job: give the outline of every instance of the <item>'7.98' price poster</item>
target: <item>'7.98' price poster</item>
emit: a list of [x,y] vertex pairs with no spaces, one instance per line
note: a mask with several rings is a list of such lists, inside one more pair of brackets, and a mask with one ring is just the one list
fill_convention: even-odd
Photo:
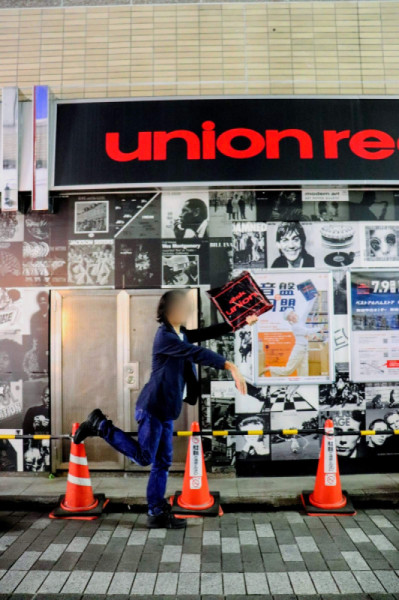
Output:
[[399,376],[399,271],[395,270],[384,271],[360,270],[350,272],[351,302],[351,377],[352,381],[373,382],[389,382],[397,380]]

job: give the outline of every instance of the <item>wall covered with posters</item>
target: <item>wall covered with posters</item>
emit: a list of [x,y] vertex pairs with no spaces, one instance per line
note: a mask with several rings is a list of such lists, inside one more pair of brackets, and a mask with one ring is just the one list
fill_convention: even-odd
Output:
[[[264,314],[254,328],[246,327],[206,345],[237,363],[250,382],[246,397],[238,395],[226,372],[201,368],[202,399],[200,413],[202,427],[256,429],[304,428],[321,425],[331,416],[337,428],[337,447],[342,470],[358,469],[362,461],[384,470],[399,450],[395,437],[338,436],[341,431],[365,429],[399,429],[399,227],[399,192],[380,190],[308,189],[287,190],[198,188],[64,195],[57,197],[57,213],[0,213],[0,432],[46,433],[50,431],[49,358],[49,292],[53,287],[164,288],[193,286],[201,288],[201,326],[221,319],[205,292],[247,269],[273,304],[273,310]],[[320,450],[318,436],[272,436],[204,439],[208,468],[250,473],[312,472]],[[12,471],[44,471],[49,469],[49,446],[44,442],[0,441],[0,469]]]

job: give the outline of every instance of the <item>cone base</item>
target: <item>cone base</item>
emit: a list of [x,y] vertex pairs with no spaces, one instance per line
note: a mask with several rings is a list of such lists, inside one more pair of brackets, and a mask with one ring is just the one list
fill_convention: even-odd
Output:
[[171,500],[172,508],[172,514],[176,515],[193,516],[219,516],[221,508],[220,507],[220,494],[217,492],[210,492],[214,500],[213,504],[210,507],[201,509],[197,507],[189,508],[184,508],[178,504],[178,499],[182,492],[177,490]]
[[72,509],[65,510],[63,507],[65,500],[65,495],[60,496],[59,502],[59,506],[52,511],[49,515],[50,518],[55,519],[85,520],[93,520],[102,515],[104,509],[110,500],[106,499],[104,494],[94,495],[96,502],[95,507],[77,511]]
[[345,505],[340,508],[333,508],[329,509],[321,508],[314,506],[310,501],[310,497],[313,491],[303,491],[301,495],[301,500],[305,510],[308,516],[321,516],[325,515],[348,516],[352,516],[356,515],[356,511],[346,491],[342,492],[344,497],[346,501]]

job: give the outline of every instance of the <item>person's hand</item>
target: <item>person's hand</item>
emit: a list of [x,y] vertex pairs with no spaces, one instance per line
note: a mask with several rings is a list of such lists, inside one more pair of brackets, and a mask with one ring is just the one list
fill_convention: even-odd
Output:
[[236,387],[240,394],[245,395],[247,394],[247,385],[245,379],[239,370],[237,366],[229,361],[226,361],[225,365],[225,369],[229,370],[235,382]]
[[257,323],[258,319],[258,316],[256,315],[249,315],[246,319],[246,321],[247,325],[252,326]]

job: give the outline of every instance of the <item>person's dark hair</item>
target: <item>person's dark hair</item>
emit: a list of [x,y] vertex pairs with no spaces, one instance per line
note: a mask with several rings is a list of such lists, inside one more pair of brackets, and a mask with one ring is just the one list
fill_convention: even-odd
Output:
[[162,295],[158,304],[156,320],[160,323],[168,323],[167,314],[169,312],[170,308],[175,301],[183,296],[185,296],[186,292],[182,290],[170,290]]
[[384,424],[385,426],[385,422],[383,418],[377,418],[370,423],[368,428],[371,430],[373,430],[376,423],[380,422]]
[[279,224],[276,234],[276,241],[279,242],[286,235],[290,233],[294,233],[298,234],[299,238],[300,238],[301,242],[302,249],[304,249],[306,241],[306,235],[303,226],[298,222],[284,222]]
[[398,412],[396,411],[391,411],[384,416],[384,420],[387,425],[388,423],[388,419],[392,416],[397,416],[398,414]]
[[208,218],[208,211],[207,207],[205,203],[202,199],[196,198],[192,198],[188,200],[187,199],[186,203],[192,211],[193,210],[198,210],[199,214],[199,217],[202,221]]

